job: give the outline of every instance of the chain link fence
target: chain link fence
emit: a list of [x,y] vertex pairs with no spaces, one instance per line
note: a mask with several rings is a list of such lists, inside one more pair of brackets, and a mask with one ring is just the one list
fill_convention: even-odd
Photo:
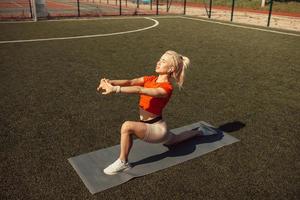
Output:
[[282,28],[293,28],[300,31],[300,0],[0,0],[0,20],[17,19],[47,19],[63,17],[92,17],[130,15],[187,15],[226,21],[249,24]]

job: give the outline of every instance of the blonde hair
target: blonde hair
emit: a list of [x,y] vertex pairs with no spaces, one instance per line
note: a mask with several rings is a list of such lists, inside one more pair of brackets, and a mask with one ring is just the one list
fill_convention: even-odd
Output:
[[187,57],[181,55],[174,51],[170,50],[167,50],[164,55],[169,55],[171,59],[171,64],[173,68],[174,66],[174,70],[171,75],[175,80],[179,87],[179,89],[181,89],[184,81],[185,73],[185,69],[187,69],[189,67],[190,63],[190,59]]

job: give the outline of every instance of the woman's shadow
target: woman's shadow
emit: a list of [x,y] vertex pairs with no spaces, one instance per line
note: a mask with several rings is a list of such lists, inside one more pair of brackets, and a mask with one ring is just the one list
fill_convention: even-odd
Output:
[[[196,136],[180,143],[175,145],[166,147],[167,151],[163,152],[164,153],[154,155],[132,163],[131,164],[132,167],[143,164],[155,162],[163,159],[169,157],[178,157],[190,154],[195,151],[197,145],[207,143],[211,143],[222,139],[224,136],[223,132],[232,132],[237,131],[246,126],[245,125],[244,123],[238,121],[234,121],[234,122],[227,123],[219,126],[217,129],[218,129],[217,134],[203,136],[203,135]],[[190,130],[193,131],[195,130]]]

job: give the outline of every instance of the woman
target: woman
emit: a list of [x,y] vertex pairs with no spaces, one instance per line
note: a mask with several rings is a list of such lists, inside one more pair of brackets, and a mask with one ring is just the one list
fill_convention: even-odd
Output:
[[166,123],[162,118],[162,112],[169,100],[172,94],[173,88],[171,81],[172,77],[181,89],[184,81],[185,70],[189,65],[190,61],[187,57],[180,55],[174,51],[166,51],[157,63],[155,71],[159,76],[146,76],[130,80],[114,80],[102,79],[97,89],[99,91],[101,89],[105,90],[102,94],[106,95],[113,93],[140,94],[140,99],[139,106],[140,120],[139,122],[133,121],[127,121],[121,126],[120,154],[119,158],[113,163],[104,169],[104,173],[111,175],[130,169],[130,165],[128,161],[128,156],[133,143],[132,136],[134,134],[140,139],[150,143],[162,143],[166,145],[171,145],[175,144],[199,134],[199,132],[190,132],[183,134],[175,135],[167,131],[167,127]]

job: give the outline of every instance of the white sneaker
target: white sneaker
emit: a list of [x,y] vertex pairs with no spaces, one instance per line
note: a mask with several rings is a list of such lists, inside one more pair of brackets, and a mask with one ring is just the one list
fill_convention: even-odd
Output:
[[201,132],[200,136],[201,135],[204,136],[208,136],[213,135],[222,134],[222,131],[216,128],[209,126],[205,124],[201,124],[200,127],[198,127],[195,129],[192,130],[197,130]]
[[119,160],[121,159],[117,159],[116,161],[104,169],[103,172],[108,175],[114,175],[120,172],[128,170],[131,168],[130,164],[128,162],[124,163],[126,162]]

